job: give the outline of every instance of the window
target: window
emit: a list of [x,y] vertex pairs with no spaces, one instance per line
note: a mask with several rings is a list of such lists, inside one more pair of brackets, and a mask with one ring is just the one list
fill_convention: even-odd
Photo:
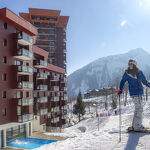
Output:
[[50,40],[55,40],[55,37],[54,36],[50,36]]
[[50,59],[49,62],[51,64],[55,64],[55,59]]
[[3,25],[3,27],[6,31],[7,29],[7,23],[6,21]]
[[50,46],[55,46],[55,42],[51,41],[50,44]]
[[17,115],[21,115],[21,107],[18,106],[17,109]]
[[49,33],[51,34],[55,34],[55,29],[51,29]]
[[39,92],[37,92],[37,97],[39,97]]
[[44,97],[46,97],[46,92],[44,92]]
[[2,116],[6,116],[6,108],[3,108],[2,111]]
[[6,91],[2,91],[2,98],[6,98]]
[[49,98],[51,94],[50,93],[49,91],[48,94]]
[[17,98],[22,98],[22,92],[21,91],[17,91],[16,99]]
[[5,38],[3,41],[3,46],[6,47],[7,45],[7,40]]
[[35,91],[33,95],[35,96],[33,97],[37,97],[37,93]]
[[2,59],[2,61],[3,63],[7,63],[7,57],[5,55]]
[[15,59],[14,64],[14,65],[18,65],[17,66],[21,65],[21,62],[20,61],[16,61]]
[[50,48],[50,52],[55,52],[55,48]]
[[26,97],[29,97],[29,92],[26,92]]
[[6,81],[6,73],[3,73],[2,76],[2,80],[5,81]]
[[50,28],[55,28],[55,24],[50,24]]

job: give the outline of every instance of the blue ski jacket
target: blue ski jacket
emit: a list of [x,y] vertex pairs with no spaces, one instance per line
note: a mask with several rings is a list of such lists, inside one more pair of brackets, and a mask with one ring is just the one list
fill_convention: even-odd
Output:
[[147,86],[150,87],[150,82],[147,81],[142,71],[139,71],[139,72],[136,77],[133,77],[133,76],[129,74],[125,71],[125,72],[120,83],[120,90],[123,90],[124,85],[127,80],[128,84],[128,85],[130,96],[136,96],[143,95],[143,88],[142,83]]

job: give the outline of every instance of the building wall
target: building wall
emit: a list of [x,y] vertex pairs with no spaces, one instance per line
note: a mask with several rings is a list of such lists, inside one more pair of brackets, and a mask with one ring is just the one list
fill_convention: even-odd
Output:
[[[7,29],[5,30],[3,26],[3,25],[5,22],[1,20],[0,21],[0,36],[0,54],[1,52],[0,59],[0,105],[0,124],[8,123],[9,122],[13,121],[17,122],[18,121],[17,112],[18,100],[16,97],[18,91],[21,91],[22,93],[22,98],[26,98],[26,92],[29,92],[29,97],[27,98],[32,98],[33,96],[33,90],[19,90],[17,86],[18,86],[18,80],[20,77],[21,81],[26,81],[33,82],[33,76],[31,75],[18,75],[18,71],[17,69],[18,67],[14,65],[15,60],[19,61],[21,62],[21,66],[27,66],[27,62],[29,67],[31,67],[34,65],[33,64],[32,60],[28,61],[24,61],[19,59],[15,59],[14,56],[17,56],[18,48],[19,45],[17,41],[16,32],[17,32],[16,27],[8,23],[7,24]],[[22,114],[26,111],[30,112],[28,113],[33,113],[33,106],[31,106],[28,108],[27,109],[28,106],[25,106],[21,108],[22,110]],[[6,81],[2,81],[2,74],[6,73]],[[2,98],[2,91],[6,91],[6,98]],[[2,109],[3,109],[6,108],[6,116],[3,116],[2,113]],[[4,56],[6,56],[7,60],[7,63],[3,63],[2,61]],[[7,41],[7,46],[3,46],[3,40],[6,39]],[[22,47],[29,49],[30,52],[32,52],[32,46],[23,47],[25,46]]]
[[61,28],[57,28],[57,33],[56,31],[57,37],[57,41],[56,39],[57,44],[56,55],[56,64],[60,67],[66,69],[66,63],[65,65],[66,59],[66,52],[64,52],[66,49],[66,41],[65,43],[66,39],[66,33],[65,29]]
[[[14,27],[10,24],[7,24],[7,30],[5,30],[3,26],[4,22],[5,21],[0,20],[0,124],[2,124],[10,122],[12,117],[13,117],[12,114],[11,107],[12,109],[12,100],[14,92],[11,88],[14,82],[12,74],[11,66],[13,65],[13,48],[15,44],[13,38],[12,39],[13,35],[11,34],[16,32]],[[5,108],[6,108],[6,116],[2,116],[2,109]],[[2,81],[2,74],[3,74],[6,73],[6,81]],[[6,91],[6,98],[2,98],[2,91]],[[6,39],[7,41],[7,47],[3,46],[3,40]],[[6,56],[7,60],[7,62],[6,64],[1,61],[4,59],[2,58]]]
[[36,116],[35,114],[34,119],[32,122],[33,133],[34,132],[39,131],[44,132],[45,131],[43,126],[46,126],[46,124],[41,124],[40,121],[40,116]]

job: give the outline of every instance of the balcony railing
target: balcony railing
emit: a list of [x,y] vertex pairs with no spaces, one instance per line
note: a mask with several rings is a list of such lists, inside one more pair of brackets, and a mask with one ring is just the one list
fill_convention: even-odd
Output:
[[48,102],[48,98],[46,97],[40,97],[39,99],[38,97],[38,102],[41,103],[47,103]]
[[61,96],[61,101],[64,100],[64,96]]
[[59,97],[58,96],[56,97],[57,96],[53,97],[52,96],[51,101],[55,101],[53,102],[58,101],[59,101]]
[[66,111],[68,109],[68,105],[65,105],[64,108]]
[[42,60],[36,60],[34,63],[34,67],[41,68],[46,68],[48,64],[46,64],[48,63]]
[[44,47],[55,47],[55,44],[43,43],[37,43],[36,46],[38,46],[41,47],[39,46]]
[[52,113],[48,112],[48,118],[51,118],[51,114]]
[[67,78],[61,78],[61,82],[66,83],[67,82]]
[[33,58],[33,53],[23,48],[21,49],[19,49],[18,54],[19,55],[23,55]]
[[37,114],[41,115],[45,115],[48,114],[48,109],[40,109],[39,113]]
[[66,119],[67,117],[67,115],[63,115],[62,118],[62,119]]
[[37,40],[46,41],[55,41],[56,40],[55,37],[43,37],[39,36],[38,35]]
[[22,81],[24,82],[18,82],[18,88],[21,89],[33,89],[33,84],[34,83],[28,82]]
[[53,81],[59,81],[59,76],[52,76],[50,80]]
[[56,26],[48,25],[41,25],[35,24],[36,27],[41,28],[49,28],[54,29],[55,27]]
[[49,34],[53,35],[57,32],[53,31],[38,31],[39,34]]
[[48,75],[47,73],[37,73],[37,79],[47,79]]
[[68,97],[66,96],[64,96],[64,100],[67,101],[68,99]]
[[20,74],[24,74],[22,75],[27,74],[32,74],[33,72],[33,68],[26,66],[18,66],[18,73]]
[[33,120],[33,114],[24,114],[26,115],[18,116],[18,122],[27,122],[25,121]]
[[27,60],[32,60],[33,58],[33,53],[23,48],[21,49],[19,49],[17,53],[17,54],[18,55],[13,57],[26,61]]
[[61,108],[62,111],[63,109],[66,110],[68,109],[68,105],[66,105],[62,107]]
[[58,112],[60,110],[59,107],[54,107],[53,111],[56,112]]
[[33,98],[29,99],[19,99],[18,101],[18,105],[26,106],[29,105],[33,105]]
[[62,128],[67,128],[68,127],[65,123],[64,125],[63,123]]
[[53,21],[57,21],[57,18],[51,17],[38,16],[32,16],[34,15],[31,16],[32,20],[40,20]]
[[28,45],[33,44],[33,40],[34,41],[32,36],[30,36],[27,34],[23,32],[19,32],[21,33],[18,33],[18,43],[22,44],[23,45]]
[[61,91],[67,91],[67,89],[68,88],[65,87],[61,88]]
[[54,117],[51,121],[51,123],[55,123],[59,122],[59,117],[55,118]]
[[48,90],[48,86],[46,85],[38,85],[37,88],[37,90]]
[[51,86],[51,91],[59,91],[59,86],[53,86],[52,88]]

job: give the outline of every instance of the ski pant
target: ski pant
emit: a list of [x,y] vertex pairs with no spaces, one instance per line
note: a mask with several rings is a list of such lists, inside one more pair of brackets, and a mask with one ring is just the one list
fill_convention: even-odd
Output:
[[134,129],[135,130],[141,129],[139,128],[142,126],[142,122],[143,116],[142,118],[143,109],[142,100],[142,96],[134,96],[136,97],[132,97],[133,102],[135,106],[134,117],[133,116],[132,126]]

